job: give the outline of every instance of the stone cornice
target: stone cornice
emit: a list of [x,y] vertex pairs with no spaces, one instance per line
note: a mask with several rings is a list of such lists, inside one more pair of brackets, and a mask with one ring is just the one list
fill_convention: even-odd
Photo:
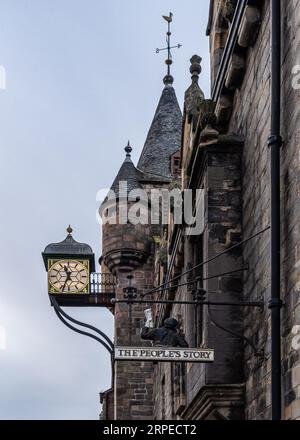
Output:
[[109,270],[114,274],[116,273],[116,267],[120,270],[127,271],[129,272],[139,267],[148,259],[149,253],[132,248],[122,248],[118,249],[114,249],[108,252],[103,255],[105,263]]
[[214,418],[225,419],[230,419],[230,412],[238,410],[242,416],[244,403],[245,384],[226,384],[224,385],[209,385],[202,387],[196,396],[181,415],[182,418],[186,420],[202,420]]

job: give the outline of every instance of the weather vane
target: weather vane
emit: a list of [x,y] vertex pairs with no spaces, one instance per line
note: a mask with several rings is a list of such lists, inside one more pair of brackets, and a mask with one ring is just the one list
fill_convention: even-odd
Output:
[[171,11],[168,16],[163,16],[164,20],[168,23],[168,28],[166,40],[167,44],[167,47],[163,48],[158,48],[156,49],[156,53],[166,50],[168,51],[168,57],[166,61],[165,62],[167,65],[167,74],[169,77],[170,73],[170,67],[173,61],[172,60],[172,56],[171,49],[176,48],[180,49],[178,48],[182,47],[182,44],[178,44],[174,46],[171,46],[171,35],[170,26],[173,20],[173,15]]

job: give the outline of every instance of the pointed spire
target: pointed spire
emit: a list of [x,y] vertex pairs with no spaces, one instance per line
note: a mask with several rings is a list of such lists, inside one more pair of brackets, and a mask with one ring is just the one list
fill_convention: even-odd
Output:
[[150,128],[138,163],[137,168],[144,172],[170,178],[172,176],[170,163],[172,154],[180,149],[181,143],[182,115],[172,83],[167,83],[163,91],[159,102]]

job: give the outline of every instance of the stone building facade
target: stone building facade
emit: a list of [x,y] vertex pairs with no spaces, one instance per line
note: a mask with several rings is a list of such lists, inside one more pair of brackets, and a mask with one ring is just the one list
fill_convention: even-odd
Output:
[[[129,273],[133,275],[133,283],[141,294],[167,280],[175,279],[168,287],[146,297],[150,299],[160,298],[179,301],[191,301],[199,283],[206,293],[206,298],[215,302],[264,301],[264,307],[211,306],[174,304],[152,305],[156,325],[160,326],[165,318],[171,316],[176,318],[191,347],[215,348],[215,362],[211,364],[173,363],[116,363],[115,378],[115,419],[216,419],[271,419],[271,347],[269,298],[270,293],[270,154],[267,141],[270,134],[270,1],[211,0],[207,32],[210,42],[212,87],[211,99],[205,99],[199,83],[201,57],[193,56],[191,60],[192,83],[186,92],[182,117],[169,77],[159,105],[140,160],[136,168],[128,156],[116,180],[124,177],[146,191],[156,187],[170,188],[178,184],[182,190],[193,189],[194,205],[201,213],[200,231],[196,235],[184,225],[175,225],[171,209],[168,227],[146,225],[125,225],[104,226],[103,244],[104,270],[112,271],[119,279],[118,297],[122,297]],[[284,306],[282,310],[282,414],[285,419],[300,419],[300,180],[300,90],[293,79],[294,66],[300,63],[300,0],[282,2],[282,60],[282,136],[284,141],[281,151],[281,210],[282,268],[281,291]],[[115,308],[116,344],[128,346],[128,305],[120,305]],[[132,312],[132,345],[141,345],[139,333],[144,321],[143,311],[148,306],[136,304]],[[172,171],[172,159],[176,160],[176,172]],[[196,189],[202,190],[197,197]]]
[[[268,138],[270,134],[270,74],[271,70],[270,51],[270,1],[236,2],[237,13],[242,11],[242,16],[237,25],[237,42],[229,55],[229,65],[223,76],[215,74],[212,85],[212,96],[216,104],[216,113],[219,125],[224,133],[234,133],[243,137],[242,174],[242,238],[247,238],[270,225],[270,152],[268,146]],[[282,29],[277,31],[282,33],[282,125],[281,130],[284,143],[281,150],[281,191],[282,277],[281,294],[285,305],[282,312],[282,389],[283,399],[282,406],[284,419],[300,419],[299,368],[299,346],[297,342],[297,333],[299,329],[299,231],[299,189],[298,184],[299,164],[299,124],[300,118],[299,91],[293,87],[293,67],[299,63],[300,23],[300,1],[282,1]],[[244,415],[245,419],[269,419],[271,407],[270,372],[271,367],[270,354],[270,312],[266,306],[263,315],[256,309],[244,310],[244,333],[264,355],[263,361],[258,363],[254,362],[248,345],[244,349],[244,370],[245,392]],[[270,295],[270,234],[267,232],[259,238],[250,241],[243,246],[243,259],[249,270],[243,272],[242,286],[243,298],[248,301],[262,296],[267,306]],[[219,26],[222,15],[222,3],[231,3],[214,1],[212,5],[209,30],[212,58],[217,65],[216,54],[219,50],[224,53],[231,42],[229,24],[229,31]],[[224,48],[219,48],[213,37],[216,31],[227,34],[227,41]],[[223,63],[219,63],[219,73]]]

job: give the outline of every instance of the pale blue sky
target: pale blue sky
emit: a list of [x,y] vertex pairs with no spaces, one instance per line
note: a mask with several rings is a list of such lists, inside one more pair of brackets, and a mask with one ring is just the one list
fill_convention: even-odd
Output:
[[[182,108],[184,91],[190,84],[189,59],[195,52],[203,57],[200,85],[208,98],[209,94],[209,61],[208,40],[205,35],[209,0],[2,0],[0,10],[0,64],[6,68],[7,90],[0,90],[0,191],[1,213],[0,241],[1,245],[0,325],[6,328],[7,350],[0,350],[0,419],[97,419],[100,410],[98,393],[110,387],[110,367],[108,355],[96,342],[72,332],[61,324],[50,307],[47,295],[46,275],[40,254],[46,244],[64,239],[66,226],[71,222],[75,239],[89,243],[98,258],[101,251],[100,227],[96,221],[96,194],[99,189],[109,187],[124,158],[123,148],[130,138],[135,162],[140,153],[163,87],[162,79],[165,74],[164,54],[155,55],[155,48],[164,46],[166,26],[161,14],[174,13],[173,44],[182,43],[183,47],[173,52],[174,63],[172,70],[177,97]],[[95,324],[112,336],[113,321],[109,312],[104,309],[70,310],[73,315]]]

